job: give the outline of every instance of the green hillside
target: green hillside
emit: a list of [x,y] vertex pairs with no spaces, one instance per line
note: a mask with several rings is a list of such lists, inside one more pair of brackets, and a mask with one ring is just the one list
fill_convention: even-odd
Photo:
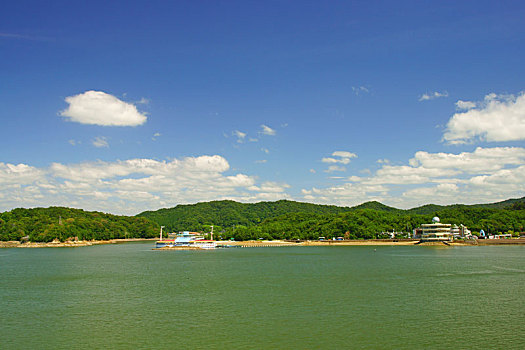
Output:
[[525,209],[512,210],[487,208],[463,207],[459,208],[445,208],[431,214],[414,214],[404,211],[390,211],[367,209],[356,209],[336,214],[294,213],[290,213],[277,217],[268,219],[257,225],[228,227],[223,231],[223,239],[232,237],[238,240],[259,239],[316,239],[321,236],[330,239],[334,237],[343,237],[351,239],[367,239],[384,238],[383,232],[410,232],[423,223],[430,223],[433,216],[437,215],[441,218],[441,222],[459,225],[464,224],[474,232],[478,232],[482,229],[489,233],[515,233],[522,232],[525,226]]
[[356,206],[351,208],[352,210],[361,209],[370,209],[384,211],[393,212],[397,212],[402,211],[402,210],[392,207],[383,204],[377,201],[369,201]]
[[503,201],[494,203],[484,204],[479,204],[473,206],[477,207],[482,207],[500,209],[518,208],[522,208],[525,203],[525,197],[521,197],[523,198],[510,199]]
[[48,242],[56,239],[63,241],[75,237],[81,240],[97,240],[123,238],[148,238],[157,236],[160,225],[165,226],[167,231],[181,231],[186,230],[208,232],[210,225],[214,225],[214,231],[222,238],[234,238],[239,240],[265,238],[270,239],[315,239],[321,236],[328,238],[343,236],[349,238],[381,238],[381,231],[409,232],[423,223],[429,223],[433,216],[439,216],[444,223],[463,224],[475,232],[482,229],[488,233],[505,232],[523,232],[525,225],[525,197],[489,204],[440,206],[431,204],[407,210],[396,209],[377,202],[368,202],[352,208],[322,205],[284,200],[274,202],[240,203],[233,201],[218,201],[206,202],[189,205],[179,205],[173,208],[144,212],[135,217],[121,216],[61,207],[25,209],[19,208],[0,214],[0,240],[28,240],[36,242]]
[[396,209],[377,202],[367,202],[353,208],[321,205],[283,200],[275,202],[264,202],[247,204],[230,201],[216,201],[177,206],[173,208],[150,211],[139,214],[166,227],[170,231],[190,230],[207,232],[213,224],[215,232],[223,232],[224,236],[233,237],[237,239],[276,238],[291,239],[342,236],[346,233],[350,238],[378,238],[377,234],[384,231],[410,231],[421,224],[430,222],[433,216],[439,216],[444,223],[463,224],[476,231],[483,230],[490,232],[522,231],[525,224],[525,198],[490,204],[476,205],[457,205],[441,206],[431,204],[407,210]]
[[4,241],[25,239],[34,242],[49,242],[55,239],[62,241],[75,237],[81,240],[102,240],[122,238],[151,238],[157,236],[160,228],[157,224],[145,218],[139,217],[119,216],[98,212],[90,212],[78,209],[59,207],[27,209],[19,208],[6,212],[0,213],[0,240]]
[[309,203],[281,200],[274,202],[242,203],[229,200],[204,202],[188,205],[179,205],[173,208],[162,209],[155,211],[148,211],[138,214],[138,216],[145,217],[165,227],[170,231],[194,230],[200,231],[209,229],[209,225],[215,225],[215,229],[240,225],[246,226],[259,224],[267,219],[290,213],[335,214],[351,210],[350,208],[325,205],[318,205]]

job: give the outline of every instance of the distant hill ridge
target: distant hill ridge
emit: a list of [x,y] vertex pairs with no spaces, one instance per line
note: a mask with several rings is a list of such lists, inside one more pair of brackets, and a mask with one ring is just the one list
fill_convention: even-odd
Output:
[[443,211],[455,210],[460,211],[471,208],[502,209],[525,209],[525,197],[515,199],[510,199],[495,203],[470,205],[456,204],[445,206],[441,205],[429,204],[406,210],[394,208],[375,201],[369,201],[353,207],[342,207],[331,205],[324,205],[286,200],[281,200],[273,202],[243,203],[230,200],[203,202],[194,204],[178,205],[172,208],[166,208],[153,211],[146,211],[137,215],[147,218],[165,227],[169,230],[183,230],[213,224],[218,226],[227,227],[238,225],[250,226],[259,224],[266,220],[282,216],[287,214],[304,213],[320,215],[331,215],[360,210],[370,210],[411,215],[431,215]]
[[93,212],[64,207],[49,207],[47,208],[17,208],[0,214],[0,241],[19,241],[23,239],[35,242],[49,242],[55,240],[63,241],[73,238],[81,240],[103,240],[129,238],[151,238],[157,236],[159,228],[155,223],[142,217],[119,216],[100,212]]

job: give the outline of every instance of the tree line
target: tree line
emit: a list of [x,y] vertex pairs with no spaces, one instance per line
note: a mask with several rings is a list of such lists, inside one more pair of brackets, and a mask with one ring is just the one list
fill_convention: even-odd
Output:
[[488,233],[510,232],[515,233],[522,232],[525,225],[525,198],[492,204],[474,205],[457,205],[443,206],[431,205],[405,210],[389,207],[377,202],[368,202],[353,208],[347,207],[326,206],[290,201],[264,202],[245,204],[232,201],[217,201],[177,206],[172,208],[146,212],[139,214],[165,226],[168,231],[174,232],[186,230],[204,232],[209,232],[212,224],[217,238],[241,240],[258,239],[310,239],[342,237],[350,239],[365,239],[384,238],[383,232],[410,232],[424,223],[430,223],[434,216],[440,217],[442,223],[463,224],[476,234],[482,229]]
[[5,241],[11,240],[16,241],[49,242],[56,240],[62,241],[78,239],[79,240],[103,240],[129,238],[149,238],[156,237],[160,229],[159,225],[143,217],[120,216],[98,212],[90,212],[78,209],[59,207],[29,209],[19,208],[6,212],[0,213],[0,240]]
[[403,210],[389,207],[377,202],[368,202],[353,208],[321,205],[283,200],[274,202],[264,202],[245,204],[232,201],[215,201],[145,212],[134,217],[109,214],[62,207],[25,209],[19,208],[0,214],[0,240],[26,240],[36,242],[48,242],[56,239],[62,241],[70,239],[89,240],[102,240],[124,238],[152,238],[157,236],[161,225],[165,227],[164,232],[194,231],[208,233],[214,225],[214,238],[242,240],[263,239],[287,239],[296,240],[343,237],[347,239],[367,239],[384,238],[381,232],[410,232],[424,223],[430,223],[434,216],[440,217],[442,223],[463,224],[476,234],[482,229],[488,233],[522,233],[525,226],[525,198],[486,205],[462,205],[440,206],[429,205],[408,210]]

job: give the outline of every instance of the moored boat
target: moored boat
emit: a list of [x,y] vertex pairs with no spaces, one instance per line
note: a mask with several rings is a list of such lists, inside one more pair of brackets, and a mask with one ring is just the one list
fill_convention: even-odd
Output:
[[177,235],[175,239],[160,240],[156,242],[156,248],[186,247],[198,249],[216,249],[216,242],[212,240],[206,240],[203,236],[198,233],[186,231],[182,233]]

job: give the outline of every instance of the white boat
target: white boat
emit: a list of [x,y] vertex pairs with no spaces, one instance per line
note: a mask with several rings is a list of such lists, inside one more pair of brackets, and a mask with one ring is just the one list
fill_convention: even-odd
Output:
[[205,240],[203,236],[198,233],[185,231],[181,234],[177,235],[176,239],[172,239],[162,240],[156,242],[156,248],[171,247],[187,247],[201,249],[216,249],[216,242],[212,240]]

